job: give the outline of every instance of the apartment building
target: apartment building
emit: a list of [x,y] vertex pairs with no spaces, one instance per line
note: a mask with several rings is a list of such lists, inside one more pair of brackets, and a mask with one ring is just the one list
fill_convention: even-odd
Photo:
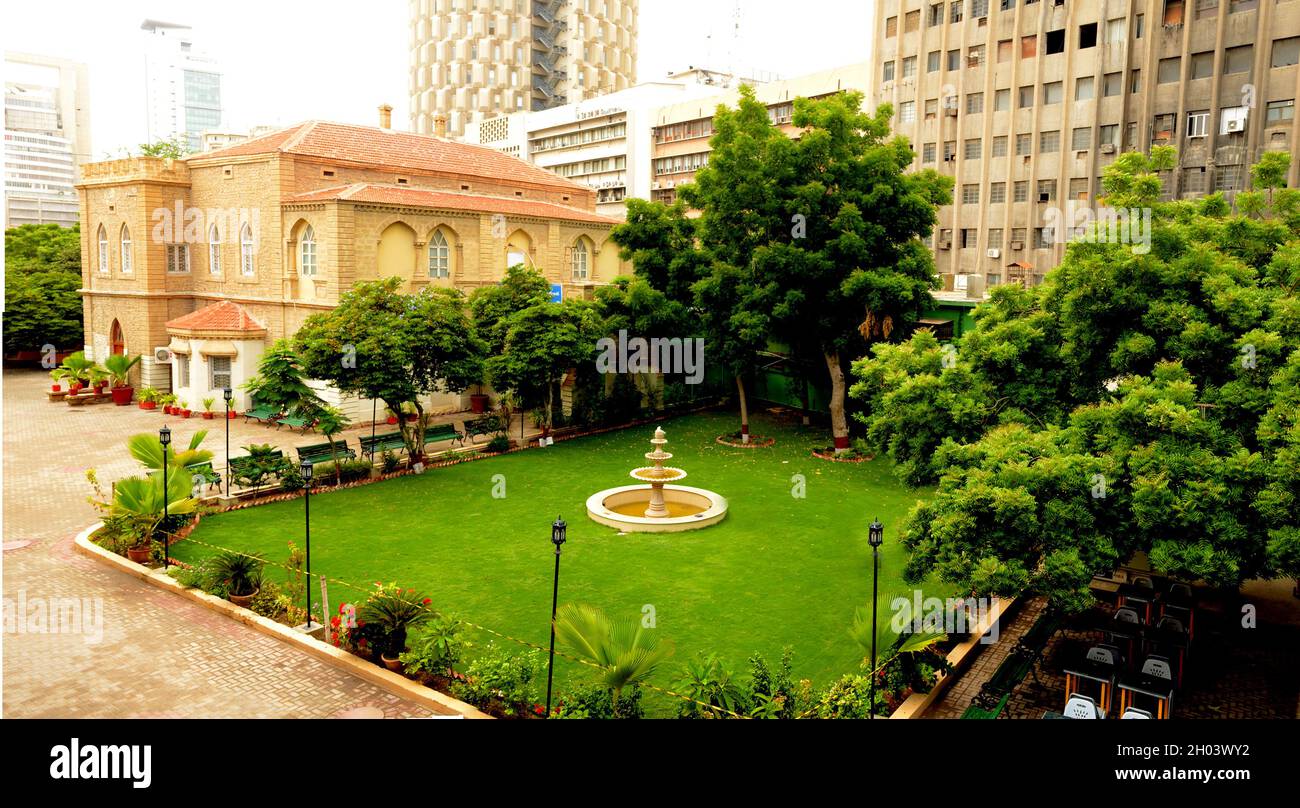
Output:
[[84,64],[46,56],[6,51],[4,57],[5,69],[4,122],[4,161],[5,227],[52,223],[70,227],[78,221],[78,198],[74,187],[77,165],[90,158],[89,101],[88,71]]
[[652,129],[657,110],[663,106],[716,95],[720,86],[730,86],[739,80],[727,74],[693,68],[688,71],[670,75],[666,81],[643,83],[629,89],[585,101],[536,112],[521,112],[470,123],[465,136],[466,142],[482,144],[527,160],[561,176],[595,189],[598,213],[625,218],[627,197],[648,199],[651,192]]
[[470,123],[514,112],[548,109],[623,90],[635,84],[639,0],[410,0],[410,106],[413,131],[461,137]]
[[[194,405],[232,385],[240,408],[248,403],[240,385],[253,372],[264,349],[278,339],[291,337],[311,314],[331,308],[356,282],[399,276],[409,292],[440,286],[468,291],[501,281],[509,265],[524,263],[542,271],[561,297],[582,297],[626,271],[608,234],[619,221],[597,214],[594,190],[490,149],[390,129],[310,121],[219,150],[176,160],[137,158],[85,164],[79,181],[86,351],[98,360],[110,353],[143,354],[140,383],[174,391]],[[325,396],[356,417],[369,417],[370,403]],[[154,361],[159,347],[171,348],[172,362]],[[456,409],[462,402],[443,397],[429,403]]]
[[[661,107],[655,113],[652,125],[652,155],[650,165],[650,199],[668,204],[676,201],[676,187],[693,181],[696,173],[708,163],[713,126],[713,117],[719,104],[735,105],[739,98],[739,87],[724,92]],[[772,121],[793,137],[798,131],[792,124],[794,100],[799,97],[818,98],[849,90],[858,90],[870,101],[873,63],[863,62],[793,78],[771,81],[756,85],[756,97],[768,106]]]
[[195,47],[194,31],[188,26],[146,19],[140,27],[146,34],[144,45],[146,68],[147,132],[150,142],[183,138],[191,151],[200,151],[203,147],[202,136],[205,131],[220,129],[223,117],[222,96],[222,72],[214,59]]
[[[942,209],[932,244],[948,290],[1008,282],[1034,285],[1063,258],[1071,207],[1097,204],[1102,171],[1120,152],[1167,144],[1178,147],[1178,166],[1163,177],[1166,199],[1193,198],[1216,190],[1230,194],[1249,187],[1249,167],[1263,150],[1280,149],[1300,157],[1300,134],[1295,125],[1295,101],[1300,93],[1300,0],[880,0],[875,35],[877,101],[894,104],[896,129],[913,140],[917,168],[933,168],[955,179],[953,204]],[[1299,160],[1293,161],[1289,184],[1300,185]]]

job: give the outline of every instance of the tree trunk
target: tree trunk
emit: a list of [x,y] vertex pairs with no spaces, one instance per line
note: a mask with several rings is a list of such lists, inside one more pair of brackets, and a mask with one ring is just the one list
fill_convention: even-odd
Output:
[[749,416],[747,398],[743,376],[737,375],[735,379],[738,391],[738,398],[740,410],[742,443],[747,444],[750,442]]
[[824,354],[831,380],[831,394],[829,404],[834,445],[836,454],[840,454],[848,451],[850,447],[848,425],[845,410],[845,399],[846,391],[844,374],[838,351]]

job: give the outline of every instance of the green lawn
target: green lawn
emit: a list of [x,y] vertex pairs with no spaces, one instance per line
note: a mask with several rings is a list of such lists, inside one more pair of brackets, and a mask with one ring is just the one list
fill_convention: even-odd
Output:
[[[827,443],[825,432],[757,420],[754,431],[779,438],[774,448],[743,450],[719,446],[714,437],[736,428],[736,417],[722,413],[682,417],[665,423],[673,462],[691,475],[684,483],[714,490],[729,498],[731,512],[720,526],[677,535],[620,535],[587,519],[584,500],[595,491],[631,483],[627,472],[643,463],[654,427],[640,427],[349,490],[312,496],[312,569],[364,587],[380,579],[427,591],[441,611],[538,644],[547,643],[553,560],[549,526],[558,513],[570,523],[560,579],[560,602],[590,603],[616,616],[640,615],[646,605],[654,607],[659,630],[676,645],[675,655],[651,681],[671,686],[682,662],[699,652],[715,652],[740,674],[755,650],[777,661],[784,646],[794,646],[797,676],[821,686],[856,667],[863,654],[847,633],[856,606],[869,604],[872,574],[866,527],[877,515],[887,527],[881,569],[881,592],[911,592],[900,580],[905,554],[897,539],[907,511],[924,492],[910,491],[895,480],[885,459],[857,465],[813,460],[810,448]],[[262,554],[283,564],[289,540],[303,541],[303,504],[299,499],[206,518],[193,537],[206,543]],[[190,561],[211,551],[184,542],[176,547],[176,556]],[[557,666],[557,691],[581,675],[572,665]],[[365,596],[331,584],[332,604]],[[794,474],[806,477],[806,499],[792,497]],[[507,497],[493,499],[494,475],[504,475]]]

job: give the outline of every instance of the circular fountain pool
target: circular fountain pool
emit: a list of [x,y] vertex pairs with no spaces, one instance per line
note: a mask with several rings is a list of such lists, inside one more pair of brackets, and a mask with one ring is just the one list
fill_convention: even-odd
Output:
[[596,522],[630,533],[675,532],[694,530],[715,525],[725,517],[729,506],[726,499],[712,491],[670,484],[686,478],[687,474],[684,470],[663,466],[673,456],[662,449],[667,442],[663,429],[657,429],[652,443],[654,450],[644,456],[654,465],[633,470],[629,475],[643,484],[610,489],[592,495],[587,502],[588,516]]

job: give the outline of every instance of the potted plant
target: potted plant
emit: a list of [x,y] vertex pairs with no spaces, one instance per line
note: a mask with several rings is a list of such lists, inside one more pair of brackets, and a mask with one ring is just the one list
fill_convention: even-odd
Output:
[[156,409],[158,399],[161,394],[156,388],[150,387],[144,387],[140,392],[139,407],[144,410],[152,410]]
[[188,402],[184,400],[179,400],[177,408],[177,414],[186,419],[190,418],[192,412],[189,407]]
[[409,423],[417,420],[419,416],[413,404],[407,402],[402,405],[402,417],[404,421]]
[[52,381],[51,392],[62,392],[62,382],[69,379],[71,374],[65,367],[57,367],[50,371],[50,376]]
[[396,412],[391,407],[387,407],[386,410],[387,416],[386,423],[389,425],[394,425],[398,424],[398,417]]
[[164,413],[168,415],[172,415],[176,414],[174,406],[177,400],[177,396],[175,394],[169,393],[160,397],[159,399],[163,406]]
[[88,372],[92,388],[95,395],[102,395],[109,382],[110,374],[102,367],[94,363]]
[[233,603],[242,608],[249,608],[253,599],[261,589],[265,560],[257,555],[250,555],[229,551],[224,551],[208,559],[203,569],[205,582],[204,589],[215,594],[223,594]]
[[376,583],[376,587],[358,612],[359,625],[364,625],[365,633],[371,637],[384,665],[391,670],[400,672],[403,668],[399,656],[405,651],[408,630],[438,615],[430,608],[431,600],[412,589],[404,589],[393,583],[388,584]]
[[475,414],[482,414],[486,412],[490,403],[490,399],[488,395],[482,392],[482,386],[476,386],[477,392],[470,394],[471,411]]
[[126,406],[131,403],[134,391],[130,384],[130,371],[141,362],[141,356],[129,357],[123,354],[115,354],[107,357],[104,362],[104,369],[112,383],[112,396],[114,404],[118,406]]
[[232,399],[227,411],[226,416],[228,420],[234,420],[240,415],[233,399]]
[[63,360],[62,367],[66,372],[66,377],[69,383],[70,393],[75,396],[89,382],[91,369],[95,367],[95,363],[86,357],[84,351],[79,351],[70,355]]
[[204,412],[203,412],[202,417],[206,420],[213,420],[214,414],[212,408],[215,402],[215,398],[211,397],[203,399]]

